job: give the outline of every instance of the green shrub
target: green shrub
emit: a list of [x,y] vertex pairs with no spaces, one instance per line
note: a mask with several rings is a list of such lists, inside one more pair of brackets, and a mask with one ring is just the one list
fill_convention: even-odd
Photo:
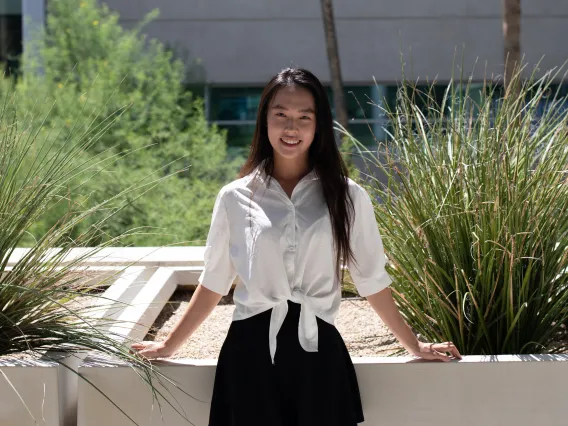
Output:
[[[160,43],[142,36],[141,29],[157,15],[152,13],[134,29],[124,29],[118,24],[119,16],[94,0],[62,0],[49,2],[45,33],[37,40],[33,56],[25,57],[23,62],[24,76],[17,83],[19,115],[24,116],[38,102],[43,105],[53,102],[53,107],[42,128],[43,132],[67,134],[85,131],[84,124],[102,125],[105,118],[121,110],[121,115],[77,161],[85,161],[91,156],[101,154],[106,158],[125,152],[136,151],[118,164],[102,170],[96,179],[84,182],[82,192],[89,195],[89,200],[100,202],[141,178],[161,169],[161,175],[184,170],[120,212],[106,230],[111,237],[135,226],[148,226],[148,231],[124,241],[137,245],[160,245],[205,239],[216,192],[225,183],[235,177],[239,160],[228,163],[225,136],[214,126],[209,126],[205,118],[202,99],[194,97],[183,85],[188,68]],[[31,231],[35,237],[42,235],[65,212],[62,205],[39,220]],[[96,215],[77,226],[79,233],[99,219]],[[81,118],[72,122],[71,117]]]
[[[549,93],[554,74],[523,82],[520,97],[499,95],[499,88],[488,83],[478,90],[468,82],[450,84],[442,103],[437,103],[428,91],[420,92],[409,83],[402,84],[397,107],[385,112],[392,121],[393,129],[388,141],[370,161],[383,172],[387,179],[370,178],[367,189],[375,196],[376,215],[389,261],[389,271],[394,280],[395,297],[407,321],[425,339],[433,341],[453,340],[463,354],[505,354],[552,353],[565,350],[564,334],[568,311],[568,118],[560,106],[567,101]],[[427,108],[417,108],[417,96],[427,100]],[[543,114],[538,109],[544,102],[547,106]]]

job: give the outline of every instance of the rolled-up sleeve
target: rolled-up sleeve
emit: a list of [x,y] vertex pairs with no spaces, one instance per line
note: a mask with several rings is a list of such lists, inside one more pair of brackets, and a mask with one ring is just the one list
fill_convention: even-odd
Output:
[[351,247],[356,262],[348,262],[348,267],[354,283],[360,295],[364,297],[374,294],[388,287],[393,282],[385,269],[386,259],[371,200],[366,190],[358,185],[352,183],[351,187],[354,206],[354,217],[351,235]]
[[199,283],[208,289],[222,295],[227,295],[236,276],[236,272],[232,261],[230,257],[230,231],[227,210],[223,199],[224,193],[222,189],[217,196],[213,210],[210,228],[207,239],[204,255],[204,269],[198,280]]

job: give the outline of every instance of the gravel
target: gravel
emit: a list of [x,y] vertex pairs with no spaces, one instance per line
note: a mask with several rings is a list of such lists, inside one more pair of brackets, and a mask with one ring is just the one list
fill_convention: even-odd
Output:
[[[336,326],[342,336],[351,355],[355,357],[370,356],[387,356],[403,349],[389,331],[365,299],[343,299],[336,322]],[[176,353],[172,358],[209,359],[217,359],[230,325],[234,308],[231,295],[225,296],[210,315]],[[181,317],[185,311],[192,295],[192,291],[177,290],[164,308],[144,340],[163,340]]]

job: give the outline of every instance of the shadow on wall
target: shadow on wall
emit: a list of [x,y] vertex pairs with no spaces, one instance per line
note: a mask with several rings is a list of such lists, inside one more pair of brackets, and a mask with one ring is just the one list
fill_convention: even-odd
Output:
[[173,59],[181,60],[185,65],[185,70],[184,83],[191,85],[205,85],[206,81],[206,70],[201,58],[193,57],[188,49],[180,42],[176,41],[177,42],[170,42],[164,43],[165,49],[173,53]]

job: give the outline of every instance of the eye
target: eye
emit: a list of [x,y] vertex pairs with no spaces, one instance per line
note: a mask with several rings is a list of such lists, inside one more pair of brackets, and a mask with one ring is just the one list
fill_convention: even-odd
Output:
[[301,119],[310,120],[311,120],[311,117],[307,116],[302,116]]
[[285,114],[282,112],[277,112],[275,115],[279,117],[285,117]]

